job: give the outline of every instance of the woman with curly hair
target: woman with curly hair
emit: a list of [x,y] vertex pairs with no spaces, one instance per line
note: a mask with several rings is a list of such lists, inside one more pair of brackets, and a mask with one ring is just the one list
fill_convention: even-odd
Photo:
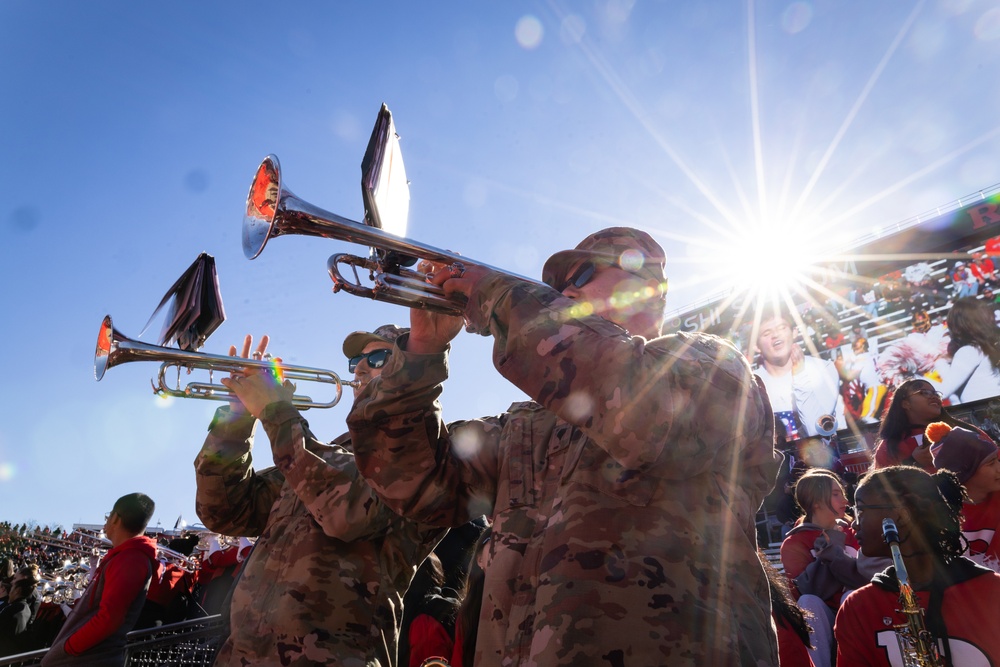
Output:
[[963,298],[955,301],[947,317],[949,335],[948,356],[950,360],[939,360],[936,369],[942,378],[935,388],[947,397],[955,396],[963,403],[1000,395],[1000,331],[997,326],[992,305],[974,298]]
[[928,443],[924,442],[924,431],[931,422],[940,422],[975,430],[972,426],[954,418],[945,411],[940,394],[929,380],[921,378],[906,381],[897,387],[883,417],[874,454],[874,468],[881,468],[896,465],[914,465],[922,468],[931,475],[935,472]]
[[[961,510],[967,494],[954,473],[944,470],[931,475],[913,466],[898,466],[870,471],[856,489],[857,536],[866,557],[891,557],[891,551],[883,536],[883,519],[891,519],[896,525],[901,560],[922,612],[925,627],[931,634],[930,644],[936,645],[945,666],[1000,664],[1000,614],[996,614],[996,600],[1000,598],[1000,575],[962,556]],[[908,616],[901,612],[899,577],[894,566],[875,576],[871,583],[851,593],[842,604],[835,623],[838,664],[856,666],[886,666],[904,664],[899,630],[907,627]]]

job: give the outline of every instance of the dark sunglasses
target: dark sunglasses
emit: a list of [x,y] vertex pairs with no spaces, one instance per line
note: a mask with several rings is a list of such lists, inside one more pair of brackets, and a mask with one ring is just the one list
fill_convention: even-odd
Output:
[[587,260],[578,266],[571,276],[556,287],[557,291],[561,292],[571,285],[579,289],[583,287],[591,281],[599,268],[593,261]]
[[393,350],[387,348],[383,348],[370,352],[357,355],[349,359],[349,372],[354,373],[358,365],[363,359],[367,360],[368,366],[373,369],[377,369],[383,367]]

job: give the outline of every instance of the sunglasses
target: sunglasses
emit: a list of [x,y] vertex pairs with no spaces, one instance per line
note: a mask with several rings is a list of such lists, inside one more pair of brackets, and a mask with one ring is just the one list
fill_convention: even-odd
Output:
[[570,277],[561,283],[556,287],[557,291],[562,292],[571,285],[578,289],[582,288],[592,280],[599,267],[592,260],[588,260],[580,264]]
[[913,391],[907,397],[919,394],[929,398],[940,398],[944,397],[942,393],[933,389],[927,387]]
[[384,366],[388,358],[391,354],[392,350],[387,348],[383,348],[370,352],[357,355],[349,359],[349,372],[354,373],[358,365],[363,359],[367,361],[368,366],[373,369],[378,369]]

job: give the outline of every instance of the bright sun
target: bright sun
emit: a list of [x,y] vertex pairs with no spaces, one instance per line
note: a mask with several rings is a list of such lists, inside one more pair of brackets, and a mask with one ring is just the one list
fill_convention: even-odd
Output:
[[778,221],[771,221],[740,229],[719,251],[720,269],[723,273],[723,282],[735,294],[744,294],[757,302],[784,301],[791,294],[802,292],[807,284],[812,282],[809,269],[831,250],[823,245],[825,239],[809,234],[809,227]]

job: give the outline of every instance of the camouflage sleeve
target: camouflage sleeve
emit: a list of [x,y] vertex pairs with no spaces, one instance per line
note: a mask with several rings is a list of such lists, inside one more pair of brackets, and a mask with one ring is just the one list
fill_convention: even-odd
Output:
[[497,449],[502,428],[502,417],[444,424],[438,399],[447,373],[447,355],[411,354],[404,351],[408,336],[397,338],[395,353],[391,356],[380,378],[373,380],[355,402],[348,420],[358,466],[374,490],[397,513],[423,523],[440,526],[458,526],[475,517],[492,513],[498,470]]
[[373,538],[383,534],[398,518],[385,504],[380,501],[358,472],[354,455],[338,444],[327,445],[318,441],[308,428],[308,423],[290,402],[277,402],[267,406],[261,414],[261,422],[270,440],[274,462],[296,495],[326,535],[344,541]]
[[258,472],[253,469],[251,452],[256,422],[251,415],[233,416],[226,405],[218,409],[206,440],[194,463],[196,474],[196,511],[205,526],[218,533],[233,536],[258,536],[263,532],[272,506],[283,483],[281,473],[274,468]]
[[[604,319],[580,313],[581,305],[546,287],[494,272],[477,283],[465,315],[479,331],[489,331],[494,337],[494,364],[501,374],[549,410],[580,428],[624,468],[642,471],[659,461],[661,471],[671,478],[687,478],[719,465],[715,457],[730,450],[734,440],[742,437],[744,427],[763,434],[766,426],[766,399],[755,383],[748,363],[735,348],[714,337],[666,336],[647,342]],[[773,455],[767,442],[767,457]]]

